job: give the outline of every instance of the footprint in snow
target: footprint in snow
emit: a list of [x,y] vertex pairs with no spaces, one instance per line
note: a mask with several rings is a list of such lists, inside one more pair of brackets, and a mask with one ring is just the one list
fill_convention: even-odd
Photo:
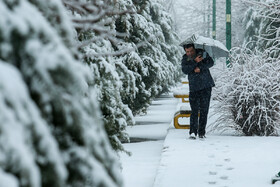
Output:
[[209,171],[209,175],[217,175],[217,172],[213,171]]
[[228,180],[228,176],[221,176],[220,179],[224,180]]
[[224,158],[224,161],[229,162],[232,160],[230,158],[226,158],[225,160]]
[[226,170],[233,170],[235,168],[231,167],[227,167],[229,168],[226,168]]
[[209,181],[208,184],[213,185],[214,185],[218,182],[214,181]]
[[167,147],[163,147],[162,152],[166,152],[169,148],[169,146],[165,146]]

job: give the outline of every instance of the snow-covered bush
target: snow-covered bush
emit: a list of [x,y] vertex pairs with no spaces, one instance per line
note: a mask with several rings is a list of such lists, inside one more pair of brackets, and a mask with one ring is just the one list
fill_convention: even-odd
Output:
[[26,86],[16,68],[4,62],[0,61],[0,129],[0,186],[31,186],[36,187],[48,184],[52,186],[65,186],[68,174],[56,141],[54,137],[51,134],[50,128],[41,116],[39,111],[30,97]]
[[[176,46],[177,38],[170,25],[172,21],[166,12],[158,4],[147,1],[145,7],[137,4],[140,2],[103,0],[93,1],[72,0],[68,1],[64,1],[65,6],[72,12],[72,19],[76,29],[79,48],[83,55],[82,57],[84,62],[89,65],[95,78],[91,85],[97,89],[98,97],[101,104],[101,108],[107,133],[111,141],[113,148],[117,150],[123,150],[120,140],[128,141],[128,137],[125,131],[127,125],[134,125],[133,115],[146,110],[151,100],[162,92],[167,90],[180,76],[179,57],[178,47]],[[150,7],[154,7],[153,16],[150,15],[152,11]],[[146,10],[138,13],[135,13],[139,10]]]
[[118,32],[125,33],[124,41],[133,45],[136,45],[144,41],[146,45],[140,45],[135,53],[132,53],[123,55],[124,63],[130,71],[132,71],[135,77],[136,94],[134,100],[125,99],[124,101],[132,110],[134,114],[145,111],[152,99],[164,91],[167,91],[170,86],[177,80],[178,80],[181,74],[180,63],[181,54],[178,45],[178,38],[171,25],[173,25],[170,17],[161,5],[156,1],[145,0],[143,1],[127,1],[124,3],[119,2],[119,9],[125,10],[132,5],[137,12],[137,13],[129,15],[121,15],[116,21],[116,29]]
[[[128,141],[128,137],[125,131],[127,125],[134,125],[133,114],[146,110],[151,100],[163,91],[166,91],[171,84],[173,84],[180,74],[179,68],[178,47],[176,47],[177,37],[170,26],[171,20],[161,7],[155,5],[153,17],[158,19],[159,24],[151,18],[150,13],[150,1],[145,9],[149,12],[144,11],[140,14],[135,12],[143,7],[132,1],[113,1],[109,0],[85,1],[87,2],[71,0],[69,1],[64,1],[65,6],[71,11],[79,43],[79,48],[83,55],[83,61],[90,67],[95,78],[91,85],[97,89],[106,130],[114,149],[119,150],[123,150],[120,140]],[[160,25],[164,25],[165,33],[164,35]],[[142,46],[145,41],[146,43],[145,47]],[[152,39],[147,41],[147,37]]]
[[[54,0],[47,1],[25,0],[5,0],[0,2],[0,56],[1,64],[6,63],[0,69],[8,73],[1,72],[0,87],[1,91],[0,98],[0,106],[1,110],[0,119],[0,173],[1,185],[3,177],[12,186],[27,186],[32,187],[49,186],[58,187],[71,186],[75,187],[98,186],[122,186],[122,179],[118,159],[110,144],[101,120],[101,116],[98,102],[95,91],[87,85],[93,82],[92,76],[89,68],[76,60],[73,53],[74,49],[72,45],[74,41],[73,28],[66,12],[61,2]],[[11,64],[13,68],[7,65]]]
[[[218,120],[214,124],[214,129],[222,128],[222,130],[227,130],[227,128],[233,128],[241,132],[246,135],[258,135],[263,136],[274,135],[278,135],[280,116],[280,71],[279,60],[268,58],[268,53],[262,53],[252,52],[247,49],[237,48],[232,50],[232,58],[231,56],[232,67],[223,72],[216,82],[216,85],[214,98],[220,101],[216,109],[216,110],[222,114]],[[220,124],[225,124],[225,126],[220,126]]]
[[[95,77],[93,84],[97,91],[98,98],[100,102],[103,119],[105,125],[106,131],[109,137],[111,144],[115,150],[119,150],[124,151],[121,141],[125,141],[127,142],[129,138],[126,132],[127,125],[133,125],[134,121],[132,113],[128,106],[123,103],[121,98],[122,86],[120,75],[118,74],[116,64],[113,63],[117,61],[112,56],[104,57],[100,57],[88,57],[85,62],[89,63],[93,73]],[[103,47],[99,46],[95,44],[90,45],[88,51],[89,53],[97,49],[101,49],[109,51],[113,50],[105,39],[104,42],[108,44]],[[121,69],[125,71],[123,74],[127,75],[127,69]]]
[[218,121],[214,124],[214,128],[218,129],[219,127],[223,129],[230,127],[242,132],[246,135],[279,135],[280,109],[280,88],[279,84],[280,80],[279,75],[280,70],[279,41],[279,25],[280,21],[279,12],[279,2],[266,0],[257,0],[255,1],[244,1],[250,5],[250,7],[247,12],[245,20],[245,39],[243,44],[244,48],[235,48],[231,50],[232,54],[231,58],[232,68],[226,70],[226,72],[222,72],[216,83],[214,98],[220,100],[217,110],[222,113]]
[[[122,89],[124,85],[130,86],[134,86],[134,78],[130,72],[115,55],[119,52],[114,50],[114,46],[121,42],[115,37],[118,35],[114,29],[114,16],[122,13],[114,9],[113,1],[109,0],[91,1],[74,1],[64,1],[67,8],[73,12],[72,17],[77,33],[78,44],[82,56],[81,60],[90,67],[91,73],[94,77],[94,81],[89,85],[96,89],[99,102],[100,102],[104,125],[112,146],[116,150],[120,150],[124,151],[121,141],[130,141],[126,132],[126,126],[135,124],[132,113],[128,106],[123,103],[121,95],[124,94],[128,95],[126,89]],[[134,88],[128,88],[129,91]]]

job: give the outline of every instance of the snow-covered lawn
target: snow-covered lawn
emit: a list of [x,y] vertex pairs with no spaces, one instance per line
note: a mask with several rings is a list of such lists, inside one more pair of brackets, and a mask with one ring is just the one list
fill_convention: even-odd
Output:
[[[225,135],[206,133],[207,138],[203,141],[198,139],[194,140],[187,139],[188,130],[176,129],[173,126],[173,116],[175,112],[182,104],[180,99],[174,99],[171,93],[169,98],[165,96],[154,101],[146,116],[136,116],[137,126],[127,128],[129,133],[133,138],[153,139],[159,141],[149,141],[125,144],[124,145],[127,150],[132,152],[131,158],[125,154],[121,154],[121,160],[123,167],[123,174],[126,187],[202,187],[206,186],[235,187],[263,187],[272,186],[270,178],[280,170],[280,137],[256,137],[234,136],[229,134]],[[209,120],[209,124],[217,118],[214,114]],[[214,111],[210,109],[209,117]],[[280,185],[276,183],[274,186]]]

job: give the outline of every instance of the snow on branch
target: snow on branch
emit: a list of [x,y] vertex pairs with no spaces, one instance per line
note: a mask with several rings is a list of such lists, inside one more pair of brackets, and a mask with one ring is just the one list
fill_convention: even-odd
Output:
[[248,0],[243,0],[243,2],[253,5],[256,5],[261,7],[272,8],[277,8],[279,11],[280,7],[280,3],[276,1],[274,3],[273,1],[267,2],[254,1]]
[[246,135],[258,135],[263,136],[274,135],[278,135],[280,117],[279,113],[280,109],[280,102],[279,69],[280,71],[279,61],[277,61],[273,58],[267,58],[268,51],[263,52],[251,51],[245,48],[235,48],[231,50],[232,56],[231,55],[232,68],[227,69],[226,72],[222,73],[216,82],[214,98],[219,101],[219,104],[214,108],[223,115],[213,124],[212,129],[225,131],[232,128]]
[[85,57],[96,56],[96,57],[101,56],[119,56],[124,54],[129,53],[138,49],[138,48],[143,46],[146,45],[146,42],[141,42],[128,48],[124,48],[114,52],[102,52],[96,53],[98,52],[92,52],[92,51],[86,54],[85,53]]
[[[84,2],[80,0],[63,0],[64,5],[71,11],[73,16],[72,21],[75,28],[78,32],[92,32],[92,36],[91,36],[86,39],[81,40],[77,47],[79,50],[95,42],[100,41],[104,39],[108,40],[115,46],[121,42],[121,38],[127,37],[127,34],[118,32],[114,29],[112,29],[112,24],[117,17],[124,15],[137,13],[136,10],[129,6],[124,10],[118,10],[116,2],[111,0],[96,0],[88,1]],[[106,56],[110,55],[114,56],[133,51],[136,48],[128,48],[130,49],[113,52],[106,52],[97,54],[93,53],[90,55],[97,56]],[[143,45],[142,43],[136,45],[137,47]]]
[[[246,0],[244,0],[242,1],[249,5],[254,6],[256,10],[261,14],[257,15],[260,17],[272,19],[273,21],[278,20],[280,19],[279,17],[280,15],[280,2],[275,1],[266,2],[252,1]],[[275,16],[276,15],[278,16]]]

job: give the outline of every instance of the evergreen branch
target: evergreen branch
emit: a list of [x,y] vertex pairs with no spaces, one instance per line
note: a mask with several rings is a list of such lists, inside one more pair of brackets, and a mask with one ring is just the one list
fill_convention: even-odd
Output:
[[[112,34],[103,33],[97,37],[95,37],[91,39],[81,42],[77,47],[79,49],[81,49],[86,46],[91,44],[92,43],[96,43],[94,42],[101,41],[103,39],[109,38],[107,39],[109,39],[111,43],[115,44],[119,43],[119,39],[118,41],[115,37],[111,37],[114,35]],[[121,37],[127,37],[128,35],[124,33],[122,33],[116,32],[114,36]]]
[[141,42],[137,44],[133,47],[125,49],[120,50],[113,52],[95,53],[85,54],[84,57],[87,58],[95,57],[108,56],[120,56],[136,50],[140,47],[142,47],[146,45],[148,43],[146,42]]

